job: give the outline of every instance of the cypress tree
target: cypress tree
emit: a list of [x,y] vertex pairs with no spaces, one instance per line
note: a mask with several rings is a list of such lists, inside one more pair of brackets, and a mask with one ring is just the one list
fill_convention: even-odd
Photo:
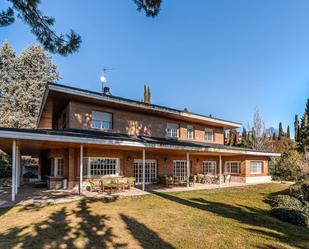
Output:
[[148,85],[147,91],[148,103],[151,104],[151,93],[150,88]]
[[143,102],[146,103],[148,103],[147,88],[146,85],[144,83],[144,98]]
[[290,127],[288,125],[287,130],[287,131],[286,135],[289,140],[290,138]]
[[272,135],[272,140],[275,141],[277,140],[276,133],[274,131]]
[[284,136],[283,127],[282,129],[282,124],[283,123],[279,122],[279,134],[278,138],[279,140]]
[[294,125],[294,138],[295,142],[299,142],[299,135],[300,131],[299,120],[297,113],[295,116]]

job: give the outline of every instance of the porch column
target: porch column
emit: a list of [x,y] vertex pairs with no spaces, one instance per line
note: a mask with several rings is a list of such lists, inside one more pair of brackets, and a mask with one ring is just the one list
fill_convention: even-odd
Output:
[[81,144],[80,147],[80,195],[83,191],[83,144]]
[[145,150],[143,147],[142,154],[142,165],[143,163],[142,168],[143,168],[142,173],[142,190],[145,191]]
[[189,152],[187,152],[187,187],[191,186],[189,185],[190,171],[190,163],[189,156]]
[[20,153],[20,149],[18,145],[16,147],[16,166],[17,164],[16,170],[17,168],[16,172],[17,177],[16,184],[17,182],[16,187],[16,194],[18,191],[19,186],[20,188],[20,182],[21,168]]
[[15,189],[16,181],[15,183],[16,179],[16,140],[13,140],[12,147],[12,176],[11,193],[12,194],[11,199],[13,201],[15,201],[15,195],[16,191]]
[[221,188],[222,178],[222,157],[223,156],[219,155],[219,185]]

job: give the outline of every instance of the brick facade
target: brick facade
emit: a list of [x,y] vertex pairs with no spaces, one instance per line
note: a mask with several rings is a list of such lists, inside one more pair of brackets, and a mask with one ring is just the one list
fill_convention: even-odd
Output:
[[[213,130],[214,138],[214,143],[224,144],[224,132],[223,128],[194,123],[185,122],[180,120],[169,119],[151,114],[133,112],[111,108],[76,102],[71,101],[67,110],[67,128],[77,129],[96,130],[91,127],[92,119],[92,111],[99,111],[112,113],[113,121],[113,128],[112,132],[121,133],[132,135],[140,135],[158,137],[165,137],[166,124],[169,122],[178,124],[179,128],[179,139],[183,140],[187,140],[187,126],[190,125],[194,127],[194,140],[199,141],[204,141],[204,135],[205,129],[209,129]],[[63,114],[57,122],[60,124],[63,122]]]

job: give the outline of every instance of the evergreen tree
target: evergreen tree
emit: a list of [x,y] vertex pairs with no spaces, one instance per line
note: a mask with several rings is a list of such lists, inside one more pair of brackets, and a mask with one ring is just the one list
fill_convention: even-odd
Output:
[[[40,0],[8,0],[10,6],[6,9],[0,11],[0,27],[9,26],[15,22],[15,17],[20,18],[25,23],[30,26],[31,31],[36,37],[38,41],[42,44],[44,48],[53,53],[58,53],[62,55],[67,55],[75,52],[79,49],[81,41],[81,37],[72,30],[67,34],[57,34],[53,28],[55,21],[54,17],[48,17],[47,15],[43,14],[39,7]],[[156,17],[159,13],[162,0],[133,0],[137,7],[137,11],[144,11],[147,17]]]
[[284,135],[282,124],[283,123],[279,122],[279,132],[278,139],[280,140]]
[[308,116],[306,112],[307,111],[305,111],[301,120],[300,132],[299,139],[299,146],[302,151],[308,151],[309,149],[309,123]]
[[[35,128],[43,95],[48,82],[55,82],[59,79],[59,75],[56,69],[56,66],[52,64],[51,59],[39,45],[33,45],[26,49],[18,56],[14,56],[14,50],[5,42],[0,48],[0,88],[4,93],[1,103],[0,118],[0,126],[3,127],[28,128]],[[7,64],[2,63],[4,60]]]
[[299,142],[299,135],[300,131],[299,120],[297,113],[295,116],[294,125],[294,138],[295,142]]
[[277,140],[277,137],[275,132],[273,132],[272,136],[272,140],[275,141]]
[[229,145],[232,146],[236,146],[237,144],[237,131],[235,129],[231,129],[233,130],[230,130],[229,135]]
[[289,140],[290,138],[290,127],[288,125],[287,130],[287,131],[286,135]]
[[144,96],[143,101],[144,103],[148,103],[148,99],[147,90],[146,84],[144,84]]
[[147,93],[148,103],[151,104],[151,93],[149,85],[147,88]]

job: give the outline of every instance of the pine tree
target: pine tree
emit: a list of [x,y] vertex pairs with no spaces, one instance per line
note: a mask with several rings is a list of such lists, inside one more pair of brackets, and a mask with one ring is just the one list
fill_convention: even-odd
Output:
[[[0,49],[0,60],[10,61],[10,64],[5,67],[0,62],[0,68],[1,76],[4,74],[6,77],[10,79],[9,83],[1,77],[0,76],[0,89],[4,89],[4,96],[3,101],[5,108],[0,110],[0,126],[4,127],[27,128],[35,128],[44,91],[48,82],[55,82],[59,79],[59,75],[56,69],[56,66],[52,64],[51,59],[45,52],[41,46],[37,45],[31,46],[23,51],[19,56],[14,59],[9,60],[6,58],[12,58],[13,50],[8,48],[8,44],[3,44]],[[13,67],[13,70],[8,69]]]
[[151,93],[149,85],[147,88],[147,93],[148,103],[151,104]]
[[229,145],[232,146],[236,146],[237,144],[237,131],[235,129],[231,129],[233,130],[230,130],[229,135]]
[[287,130],[287,131],[286,135],[289,140],[290,138],[290,127],[288,125]]
[[282,124],[283,123],[279,122],[279,132],[278,139],[280,140],[284,135]]
[[294,125],[294,138],[295,142],[299,142],[299,135],[300,131],[299,120],[297,113],[295,116]]
[[303,151],[308,151],[309,149],[309,118],[307,114],[307,106],[306,109],[301,120],[300,132],[299,137],[299,146],[302,152]]

